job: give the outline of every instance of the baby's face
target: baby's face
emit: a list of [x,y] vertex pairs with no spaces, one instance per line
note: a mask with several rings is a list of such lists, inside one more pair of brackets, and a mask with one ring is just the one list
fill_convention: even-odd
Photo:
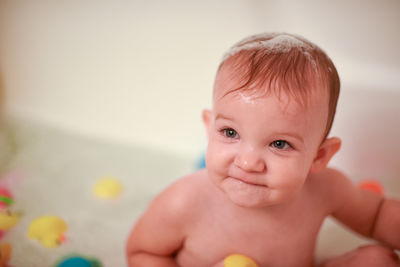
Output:
[[238,91],[225,95],[230,89],[238,87],[230,76],[227,70],[222,69],[217,77],[214,90],[214,99],[208,131],[209,139],[206,159],[208,172],[213,182],[236,204],[247,207],[263,207],[283,203],[290,199],[302,188],[323,137],[327,118],[327,97],[323,94],[315,94],[306,108],[293,99],[288,102],[289,97],[282,93],[279,99],[272,93],[265,96],[257,97]]

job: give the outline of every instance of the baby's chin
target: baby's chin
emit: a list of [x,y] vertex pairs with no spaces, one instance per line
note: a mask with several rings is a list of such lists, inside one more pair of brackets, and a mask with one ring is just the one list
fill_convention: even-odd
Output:
[[250,209],[262,209],[274,207],[276,206],[277,207],[281,205],[284,205],[289,202],[291,198],[287,199],[274,199],[266,197],[267,198],[254,198],[256,197],[249,198],[245,198],[241,197],[233,196],[229,194],[226,194],[230,200],[231,202],[240,207]]
[[236,205],[245,208],[251,208],[255,209],[266,208],[274,206],[284,205],[289,202],[294,198],[295,194],[286,194],[284,195],[280,194],[273,189],[266,186],[256,186],[240,183],[236,183],[236,181],[231,182],[226,182],[220,186],[224,193],[229,199],[232,202]]
[[270,206],[275,204],[271,197],[272,189],[268,188],[267,186],[251,185],[238,181],[234,179],[226,179],[221,186],[222,190],[231,201],[235,204],[241,207],[250,208],[262,208]]
[[252,201],[240,199],[229,197],[231,196],[228,196],[231,201],[236,205],[243,208],[252,209],[257,209],[266,208],[273,205],[272,203],[267,203],[264,201],[258,201],[252,200]]

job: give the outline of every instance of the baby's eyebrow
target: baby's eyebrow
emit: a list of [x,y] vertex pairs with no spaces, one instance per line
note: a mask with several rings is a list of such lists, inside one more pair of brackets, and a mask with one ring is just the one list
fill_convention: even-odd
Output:
[[215,118],[215,120],[221,119],[228,120],[232,120],[232,119],[226,116],[221,114],[217,114]]
[[278,135],[287,136],[289,136],[294,138],[298,140],[303,143],[304,143],[304,141],[303,137],[296,133],[288,132],[281,132],[279,133],[278,134]]

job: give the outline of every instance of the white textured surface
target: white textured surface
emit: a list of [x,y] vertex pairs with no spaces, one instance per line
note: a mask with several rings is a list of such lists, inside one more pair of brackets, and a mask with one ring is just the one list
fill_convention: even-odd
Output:
[[[13,156],[9,165],[5,167],[8,171],[0,182],[13,177],[17,181],[11,188],[16,202],[10,209],[23,212],[23,216],[19,223],[5,235],[2,242],[11,242],[13,246],[11,265],[15,267],[44,267],[51,266],[61,257],[71,253],[79,253],[83,255],[96,257],[101,260],[105,267],[125,266],[124,248],[126,239],[136,219],[144,209],[151,197],[173,180],[191,170],[193,166],[189,160],[146,149],[108,144],[82,137],[73,136],[43,127],[30,127],[25,125],[14,133],[18,142],[17,153]],[[45,248],[35,240],[27,239],[27,232],[30,222],[40,215],[57,215],[67,222],[69,228],[66,234],[67,242],[54,249]],[[92,186],[104,175],[114,175],[124,186],[122,195],[114,201],[108,201],[97,198],[92,193]]]
[[[12,207],[12,211],[22,211],[24,215],[16,227],[7,233],[1,242],[12,242],[13,250],[11,264],[15,267],[50,267],[61,257],[71,253],[78,253],[100,259],[105,267],[113,267],[126,266],[124,252],[125,241],[136,219],[144,209],[151,198],[174,179],[193,170],[194,160],[180,158],[173,155],[144,148],[128,147],[100,142],[89,138],[70,135],[50,128],[23,123],[13,129],[10,136],[14,136],[17,146],[8,150],[16,152],[2,168],[7,174],[0,181],[4,182],[12,177],[15,181],[11,187],[16,201]],[[37,217],[46,214],[61,216],[68,223],[67,242],[57,248],[47,249],[37,242],[27,238],[27,230],[30,222]],[[351,234],[337,225],[331,220],[327,220],[320,236],[316,256],[317,260],[341,254],[368,241]],[[93,196],[91,191],[94,184],[104,175],[113,175],[121,181],[124,186],[124,192],[116,201],[104,201]],[[391,195],[400,196],[400,183],[396,181],[385,181],[385,185]]]

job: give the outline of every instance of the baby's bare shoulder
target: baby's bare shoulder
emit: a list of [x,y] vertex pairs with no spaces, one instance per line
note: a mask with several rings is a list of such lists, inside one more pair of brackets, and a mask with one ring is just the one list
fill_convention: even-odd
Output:
[[201,193],[207,185],[209,183],[207,177],[207,173],[204,169],[196,172],[189,174],[177,180],[167,187],[161,194],[172,195],[174,196],[174,199],[179,198],[185,198],[189,200],[196,197],[195,196]]
[[127,249],[128,253],[134,253],[146,251],[154,255],[171,255],[179,249],[182,245],[188,232],[189,226],[193,224],[193,221],[197,219],[199,213],[196,208],[198,195],[194,187],[201,185],[202,181],[201,177],[205,174],[198,172],[182,178],[173,183],[157,195],[151,202],[149,206],[138,220],[129,238]]
[[327,168],[319,172],[310,175],[307,182],[309,191],[317,198],[324,203],[326,203],[327,208],[334,210],[338,206],[340,206],[343,199],[343,196],[347,195],[349,190],[352,190],[353,186],[352,182],[348,178],[347,176],[338,170],[331,168]]
[[313,185],[318,187],[325,188],[334,188],[338,186],[340,187],[349,182],[349,180],[345,174],[336,169],[330,168],[325,168],[325,169],[320,171],[320,172],[313,174],[311,174],[309,178]]
[[151,207],[157,206],[162,207],[165,211],[172,212],[175,214],[188,213],[193,212],[195,206],[197,206],[203,196],[204,191],[208,183],[207,175],[206,171],[202,170],[185,176],[177,180],[167,187],[162,191],[154,198],[152,202]]

